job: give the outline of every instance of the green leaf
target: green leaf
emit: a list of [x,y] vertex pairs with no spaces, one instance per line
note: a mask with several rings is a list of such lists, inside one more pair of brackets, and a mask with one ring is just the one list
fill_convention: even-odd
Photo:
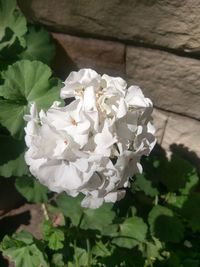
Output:
[[80,195],[75,198],[69,196],[65,193],[61,193],[56,199],[56,201],[57,205],[66,217],[70,218],[71,221],[74,226],[76,226],[79,224],[81,217],[83,213],[83,209],[80,204],[80,203],[82,199],[81,195]]
[[23,175],[28,174],[28,168],[25,162],[24,157],[24,153],[25,145],[24,141],[15,140],[15,139],[11,137],[8,133],[4,132],[3,131],[1,127],[0,140],[0,145],[1,149],[0,158],[0,176],[4,177],[19,176]]
[[27,244],[32,244],[34,242],[34,238],[31,234],[31,233],[24,231],[20,231],[22,232],[16,233],[14,234],[14,238],[17,240],[22,241]]
[[178,242],[182,240],[184,236],[184,227],[180,220],[175,215],[172,210],[169,209],[165,207],[158,205],[154,207],[153,208],[149,214],[149,216],[148,220],[150,225],[151,234],[158,238],[162,241],[167,242]]
[[104,244],[101,240],[97,242],[96,243],[92,249],[92,254],[93,254],[98,257],[107,257],[111,256],[112,252],[110,248],[107,244]]
[[65,238],[64,236],[64,232],[61,230],[55,227],[53,227],[52,223],[49,221],[44,221],[43,225],[43,229],[44,241],[45,239],[48,243],[49,248],[53,250],[58,250],[64,247],[63,242]]
[[194,189],[197,185],[199,181],[199,178],[197,172],[195,168],[194,167],[192,171],[191,169],[190,175],[189,175],[186,183],[184,188],[179,189],[179,192],[183,195],[189,195]]
[[74,247],[74,261],[75,265],[71,265],[73,266],[88,267],[88,254],[86,250],[82,248],[78,247]]
[[117,237],[113,239],[112,243],[116,244],[121,247],[131,248],[134,247],[140,243],[145,241],[146,236],[148,228],[147,227],[147,226],[142,219],[142,218],[134,216],[134,217],[126,219],[123,223],[119,225],[120,229]]
[[167,187],[168,191],[173,192],[185,187],[187,182],[188,182],[190,176],[194,174],[194,168],[190,163],[179,156],[177,155],[172,155],[171,161],[169,162],[168,163],[166,159],[160,169],[160,179],[165,186]]
[[64,262],[64,258],[62,254],[60,253],[57,253],[53,254],[53,255],[51,263],[53,266],[51,267],[64,267],[66,266]]
[[192,193],[185,202],[182,209],[182,215],[186,218],[188,222],[188,226],[192,228],[193,231],[200,231],[200,193]]
[[115,212],[113,211],[112,210],[112,205],[108,204],[103,204],[100,208],[96,209],[88,209],[81,207],[81,202],[83,198],[84,197],[80,195],[75,198],[69,196],[65,193],[61,193],[58,197],[56,201],[57,204],[66,217],[69,217],[71,220],[73,225],[75,226],[79,225],[80,227],[81,228],[86,230],[89,229],[96,229],[105,232],[107,227],[111,226],[113,220],[115,216]]
[[43,108],[44,109],[49,108],[52,104],[52,102],[59,99],[60,89],[61,85],[56,78],[51,78],[52,72],[48,66],[38,61],[33,61],[23,60],[17,62],[11,66],[8,67],[8,70],[2,73],[2,77],[4,80],[4,84],[0,88],[0,95],[5,99],[0,101],[0,122],[3,126],[7,128],[13,136],[22,137],[24,130],[23,130],[25,123],[23,119],[24,114],[29,113],[28,108],[30,102],[36,102],[38,109]]
[[184,260],[184,261],[182,266],[185,267],[199,267],[200,261],[195,259],[188,259]]
[[24,159],[24,153],[22,153],[21,155],[14,160],[11,160],[4,164],[0,166],[0,176],[8,178],[8,177],[17,176],[21,176],[26,175],[30,172],[29,171]]
[[105,228],[109,227],[109,225],[111,225],[113,220],[115,216],[115,212],[113,211],[112,210],[112,204],[104,203],[100,208],[96,209],[83,209],[83,211],[84,215],[80,226],[81,228],[86,230],[89,229],[97,229],[101,231],[104,231]]
[[5,0],[0,0],[0,18],[1,22],[0,29],[0,39],[1,41],[4,36],[6,27],[8,27],[10,21],[16,6],[16,2],[15,0],[11,0],[3,1]]
[[42,28],[37,29],[33,27],[30,27],[25,37],[26,43],[26,50],[23,51],[20,55],[21,59],[38,60],[42,61],[44,63],[49,64],[53,58],[55,53],[55,47],[53,43],[51,41],[49,32]]
[[178,196],[175,194],[169,194],[171,195],[167,196],[167,203],[171,205],[176,208],[181,209],[182,209],[182,208],[184,204],[187,200],[188,196],[183,195],[179,196]]
[[36,203],[43,203],[48,201],[48,198],[47,193],[49,192],[47,187],[46,187],[39,182],[36,178],[29,176],[22,176],[24,177],[20,177],[16,178],[15,185],[17,189],[28,201]]
[[32,239],[30,234],[19,233],[14,235],[12,236],[14,237],[5,236],[1,244],[0,250],[2,251],[4,256],[7,256],[10,260],[15,262],[15,267],[37,267],[41,266],[45,267],[49,267],[49,265],[47,261],[47,257],[44,252],[40,249],[33,237]]
[[138,248],[142,251],[144,257],[148,259],[156,259],[161,258],[160,252],[161,252],[163,248],[162,244],[158,239],[154,237],[152,241],[147,241]]
[[[0,28],[0,50],[6,47],[8,47],[12,45],[16,40],[24,47],[25,45],[25,41],[23,37],[27,30],[25,17],[22,15],[20,11],[16,10],[16,1],[14,0],[0,0],[0,19],[1,23]],[[9,30],[12,34],[7,35],[8,31],[6,30]]]
[[17,140],[12,137],[9,133],[4,133],[3,130],[0,133],[0,145],[1,149],[0,158],[0,166],[6,163],[11,160],[15,160],[20,154],[24,152],[25,146],[24,140]]
[[145,173],[143,174],[138,174],[136,177],[136,179],[133,185],[133,189],[137,191],[142,191],[147,195],[153,197],[154,197],[159,194],[158,190],[154,187],[153,186],[150,180],[147,180]]

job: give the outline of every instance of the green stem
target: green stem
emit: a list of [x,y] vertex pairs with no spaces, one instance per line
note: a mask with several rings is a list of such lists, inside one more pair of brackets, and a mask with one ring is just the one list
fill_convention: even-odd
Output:
[[76,239],[74,242],[74,250],[75,254],[74,252],[75,260],[75,266],[78,267],[79,267],[79,263],[77,255],[76,244]]
[[154,204],[155,206],[158,205],[158,195],[155,196]]
[[87,267],[91,267],[91,248],[90,244],[89,239],[86,239],[87,250],[88,254],[88,263]]
[[48,220],[50,220],[48,213],[48,211],[46,206],[43,202],[41,205],[45,219]]

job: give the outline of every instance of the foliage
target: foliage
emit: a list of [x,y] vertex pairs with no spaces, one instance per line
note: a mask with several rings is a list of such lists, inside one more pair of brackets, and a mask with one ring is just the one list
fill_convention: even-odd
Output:
[[29,202],[40,203],[46,208],[45,218],[41,229],[43,238],[38,240],[29,233],[23,231],[3,238],[0,247],[3,255],[14,261],[16,267],[98,267],[118,267],[122,266],[133,267],[195,267],[200,266],[200,201],[199,180],[197,172],[193,165],[179,156],[173,153],[170,160],[162,153],[155,152],[143,162],[144,172],[134,178],[125,198],[114,205],[106,204],[95,210],[82,208],[80,204],[82,196],[74,198],[64,193],[58,195],[52,194],[30,174],[24,160],[25,147],[24,142],[24,122],[23,117],[26,112],[30,102],[35,101],[39,108],[47,108],[57,99],[61,81],[52,76],[52,70],[44,63],[49,63],[52,58],[54,47],[47,32],[43,29],[30,27],[21,13],[16,7],[16,2],[12,0],[0,0],[0,78],[0,143],[1,147],[0,162],[0,178],[16,177],[16,188]]
[[[45,201],[50,218],[44,221],[42,228],[43,240],[37,240],[32,237],[32,241],[19,239],[15,234],[11,237],[5,236],[1,244],[2,253],[17,263],[20,262],[21,266],[26,266],[24,260],[30,260],[28,267],[33,267],[39,256],[44,262],[44,266],[90,266],[94,267],[99,266],[105,267],[132,266],[142,267],[155,266],[177,267],[192,266],[200,266],[199,239],[199,204],[200,193],[198,192],[199,184],[197,172],[191,164],[180,157],[176,156],[177,165],[187,166],[176,179],[181,179],[186,176],[184,184],[180,183],[181,188],[169,191],[161,173],[168,175],[165,171],[170,169],[170,165],[174,166],[174,155],[171,161],[159,154],[155,154],[144,161],[144,174],[138,176],[124,199],[114,205],[106,204],[95,210],[83,208],[79,205],[83,196],[73,198],[64,193],[48,198],[47,192],[33,186],[34,180],[30,178],[18,178],[16,183],[18,189],[29,201],[38,202]],[[64,214],[65,220],[55,222],[53,215]],[[142,176],[141,188],[139,180]],[[21,251],[27,256],[22,256]],[[25,179],[30,179],[29,183]],[[148,192],[158,192],[153,194]],[[180,198],[185,198],[181,202]]]
[[39,60],[45,63],[49,64],[53,58],[55,50],[54,44],[51,41],[49,33],[44,29],[35,27],[28,25],[26,20],[20,10],[16,8],[16,0],[0,0],[0,19],[1,23],[0,28],[0,70],[5,69],[12,63],[20,59]]
[[47,261],[47,257],[43,251],[41,244],[36,240],[33,237],[30,233],[24,232],[19,232],[21,233],[14,234],[12,238],[11,238],[7,236],[4,237],[4,241],[1,246],[1,248],[8,257],[14,261],[15,261],[15,266],[17,267],[28,266],[37,267],[39,266],[48,267],[49,265]]
[[10,177],[14,176],[19,177],[29,175],[24,159],[25,146],[24,141],[24,129],[25,123],[23,117],[27,112],[32,101],[36,102],[38,107],[45,109],[49,107],[55,99],[59,99],[59,93],[61,85],[59,79],[52,77],[52,71],[45,63],[50,63],[54,54],[54,45],[51,41],[49,33],[44,29],[27,25],[26,19],[18,9],[16,9],[16,0],[7,0],[9,1],[0,0],[0,19],[1,23],[0,28],[0,113],[0,142],[1,146],[0,165],[0,176],[5,177]]

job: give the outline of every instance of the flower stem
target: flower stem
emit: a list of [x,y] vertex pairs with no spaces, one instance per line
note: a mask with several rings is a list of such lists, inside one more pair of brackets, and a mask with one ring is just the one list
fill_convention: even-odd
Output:
[[91,265],[91,249],[89,239],[86,239],[87,250],[88,254],[88,262],[87,266],[90,267]]
[[43,202],[41,205],[43,212],[44,216],[46,220],[50,220],[47,208],[45,204]]

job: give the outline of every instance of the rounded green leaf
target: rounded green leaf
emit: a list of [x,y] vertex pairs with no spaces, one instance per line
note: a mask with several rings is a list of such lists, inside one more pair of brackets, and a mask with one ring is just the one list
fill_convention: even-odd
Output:
[[145,172],[144,174],[138,174],[136,175],[136,179],[132,186],[132,189],[138,191],[142,191],[147,195],[151,197],[154,197],[160,193],[158,192],[157,188],[153,187],[152,182],[146,178]]
[[186,200],[183,206],[182,211],[181,211],[183,216],[187,219],[189,227],[191,227],[193,231],[199,231],[200,233],[200,193],[192,193]]
[[53,250],[57,250],[62,249],[64,245],[63,242],[65,238],[64,236],[64,232],[60,229],[53,226],[52,221],[51,223],[48,219],[47,221],[44,221],[43,226],[43,231],[44,241],[45,239],[48,243],[49,248]]
[[60,92],[61,85],[57,79],[51,77],[52,75],[51,69],[46,65],[38,61],[21,60],[8,67],[7,71],[2,73],[2,77],[4,80],[4,84],[0,88],[0,94],[3,98],[3,100],[0,100],[0,123],[9,130],[12,135],[19,137],[23,136],[23,130],[25,123],[23,119],[24,114],[27,114],[29,109],[29,103],[36,102],[38,108],[49,108],[52,104],[52,102],[58,100]]
[[117,237],[113,239],[113,243],[118,245],[119,246],[123,247],[130,248],[134,247],[140,243],[145,241],[148,228],[146,224],[144,222],[142,218],[135,216],[125,220],[122,224],[119,225],[120,229]]
[[49,192],[47,187],[46,187],[40,183],[39,182],[36,178],[30,177],[27,176],[26,178],[25,176],[23,177],[16,178],[15,185],[17,189],[28,201],[36,203],[43,203],[48,201],[48,198],[47,193]]
[[0,145],[2,153],[0,153],[0,176],[5,177],[17,176],[21,176],[27,174],[28,174],[28,168],[25,162],[24,157],[24,153],[25,145],[24,140],[17,140],[10,136],[8,132],[4,131],[6,130],[2,128],[0,128]]
[[172,192],[180,190],[186,187],[190,179],[190,176],[194,174],[194,168],[189,162],[177,155],[173,154],[171,159],[168,163],[167,160],[164,161],[162,166],[159,171],[161,172],[159,174],[161,182],[165,185],[168,190],[168,191]]
[[2,251],[4,256],[6,256],[12,261],[15,263],[15,267],[38,267],[40,266],[45,267],[49,267],[49,263],[47,261],[47,257],[46,255],[37,244],[34,239],[29,233],[25,234],[17,233],[11,237],[5,236],[1,244],[0,250]]
[[20,45],[24,47],[25,45],[25,41],[23,37],[27,30],[26,21],[25,17],[22,15],[20,11],[16,10],[16,0],[0,0],[0,23],[1,21],[0,28],[0,50],[11,46],[17,39],[20,44]]
[[112,224],[112,222],[115,216],[115,212],[113,211],[112,210],[112,205],[107,203],[103,204],[100,208],[96,209],[88,209],[81,207],[81,202],[83,198],[84,197],[80,195],[74,198],[74,197],[69,196],[65,193],[61,193],[56,200],[57,205],[61,209],[65,216],[71,219],[73,225],[76,226],[80,223],[79,227],[86,230],[89,229],[95,229],[99,230],[103,233],[105,232],[107,227],[108,229]]
[[28,28],[28,32],[25,37],[26,43],[26,48],[20,55],[21,59],[38,60],[42,61],[44,63],[49,64],[53,58],[55,53],[55,47],[53,43],[51,40],[49,32],[42,28],[37,29],[33,27]]
[[149,216],[148,220],[150,225],[150,229],[152,234],[153,235],[162,241],[167,242],[178,242],[183,239],[184,235],[184,227],[178,217],[176,217],[172,210],[169,209],[165,207],[158,205],[154,207],[153,208],[149,214]]

